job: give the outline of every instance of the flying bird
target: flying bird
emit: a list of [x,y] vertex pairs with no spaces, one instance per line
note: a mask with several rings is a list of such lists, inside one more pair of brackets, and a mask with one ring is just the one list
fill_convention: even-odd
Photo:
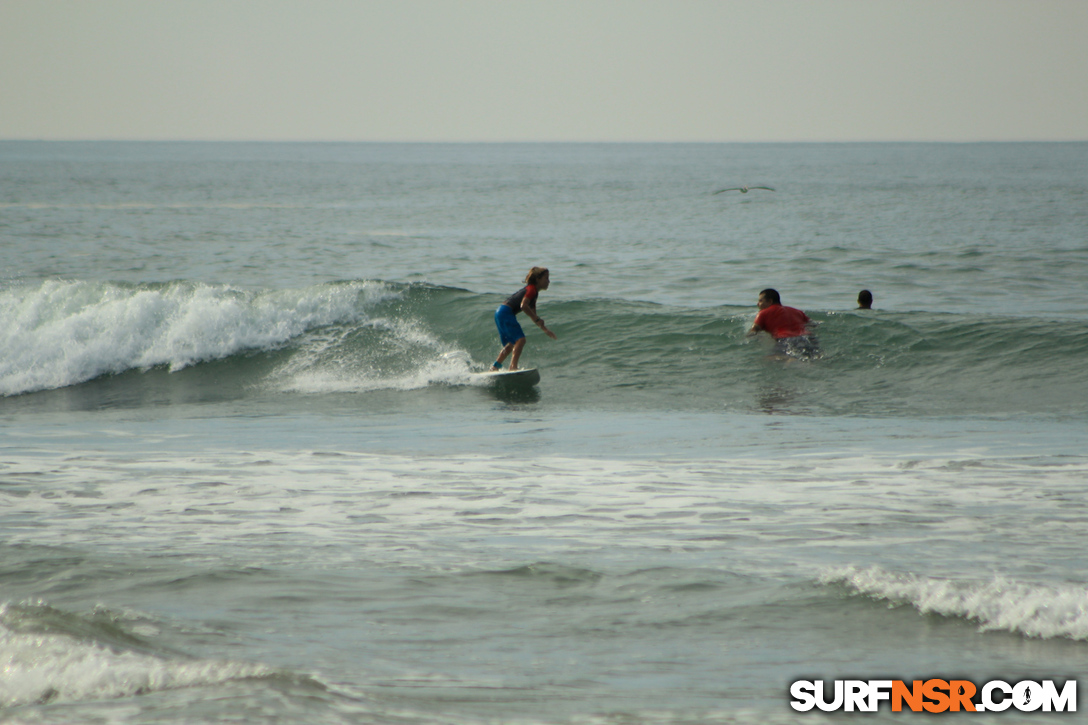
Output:
[[718,194],[729,191],[739,191],[742,193],[747,193],[751,189],[762,189],[772,191],[776,190],[767,186],[746,186],[723,189],[713,192],[714,194]]

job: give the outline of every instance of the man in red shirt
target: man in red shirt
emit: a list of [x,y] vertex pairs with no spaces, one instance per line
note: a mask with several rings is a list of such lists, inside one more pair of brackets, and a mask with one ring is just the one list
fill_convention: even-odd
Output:
[[769,333],[775,341],[775,355],[807,359],[819,356],[820,353],[817,340],[809,333],[808,325],[815,324],[802,310],[782,305],[779,294],[776,290],[768,288],[760,292],[757,304],[759,311],[747,336],[753,336],[762,331]]

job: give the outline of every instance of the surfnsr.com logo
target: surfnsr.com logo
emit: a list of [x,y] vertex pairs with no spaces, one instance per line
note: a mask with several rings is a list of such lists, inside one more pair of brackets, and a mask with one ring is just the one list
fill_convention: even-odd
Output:
[[913,680],[909,685],[901,680],[835,680],[830,693],[822,680],[802,680],[791,683],[790,692],[792,709],[807,713],[815,708],[825,712],[841,710],[847,712],[877,712],[883,702],[889,703],[892,712],[901,712],[904,708],[914,712],[940,713],[945,712],[1001,712],[1011,708],[1023,712],[1076,712],[1077,681],[1069,679],[1059,688],[1053,680],[1021,681],[1014,684],[999,680],[990,681],[979,687],[967,680]]

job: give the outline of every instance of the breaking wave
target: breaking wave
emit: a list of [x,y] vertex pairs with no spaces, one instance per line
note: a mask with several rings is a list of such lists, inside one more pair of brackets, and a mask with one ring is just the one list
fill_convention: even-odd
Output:
[[1074,584],[1058,585],[1019,582],[1000,577],[985,581],[971,581],[925,577],[909,573],[894,573],[875,567],[861,569],[853,566],[826,570],[818,580],[823,585],[842,585],[852,594],[886,602],[891,606],[912,606],[921,613],[960,618],[977,623],[981,631],[1005,631],[1035,638],[1065,638],[1073,640],[1088,640],[1088,586]]

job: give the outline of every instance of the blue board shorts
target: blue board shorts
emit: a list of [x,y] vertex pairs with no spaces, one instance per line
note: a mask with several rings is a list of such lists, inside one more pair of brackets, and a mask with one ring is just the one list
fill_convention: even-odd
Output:
[[526,337],[519,323],[513,310],[505,304],[499,306],[495,313],[495,322],[499,332],[501,344],[504,346],[515,343],[519,340]]

